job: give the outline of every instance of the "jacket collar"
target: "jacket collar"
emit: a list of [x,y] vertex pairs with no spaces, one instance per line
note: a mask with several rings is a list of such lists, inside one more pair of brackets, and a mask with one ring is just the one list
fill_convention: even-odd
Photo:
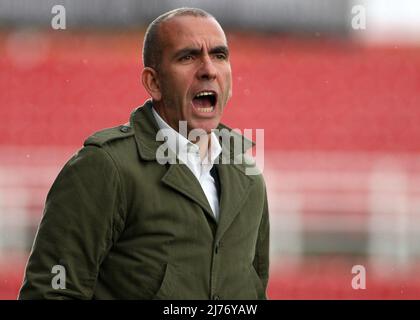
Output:
[[[152,100],[147,100],[144,105],[137,108],[131,113],[130,120],[130,126],[134,128],[135,138],[139,153],[142,159],[151,161],[156,159],[156,151],[162,143],[162,141],[157,141],[156,137],[159,127],[153,115],[152,108]],[[220,131],[222,139],[221,138],[222,154],[229,155],[229,160],[232,160],[244,153],[250,148],[254,146],[254,142],[246,138],[223,124],[219,124],[217,128]],[[235,139],[236,139],[242,142],[242,148],[233,148]]]
[[[246,165],[242,164],[235,164],[233,160],[241,156],[247,150],[255,144],[241,135],[233,131],[222,123],[218,127],[221,133],[222,139],[221,143],[222,149],[222,153],[228,156],[231,164],[226,165],[221,162],[218,168],[221,186],[220,211],[220,221],[216,221],[206,197],[199,183],[192,173],[185,165],[181,164],[170,165],[168,169],[161,179],[162,183],[187,197],[196,203],[203,209],[209,220],[218,225],[214,236],[218,242],[238,214],[249,195],[254,177],[245,174]],[[152,113],[152,103],[149,99],[144,105],[134,110],[131,115],[130,120],[130,126],[134,128],[136,142],[139,155],[143,160],[150,161],[156,160],[156,151],[163,142],[155,140],[159,127]],[[243,148],[233,148],[233,140],[241,139]],[[229,139],[223,139],[223,136],[229,134]]]

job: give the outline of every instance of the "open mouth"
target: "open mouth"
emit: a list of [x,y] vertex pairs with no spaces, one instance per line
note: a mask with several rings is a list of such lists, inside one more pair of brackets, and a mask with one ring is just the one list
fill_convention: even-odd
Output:
[[212,112],[214,109],[216,105],[217,101],[217,94],[213,91],[201,91],[195,95],[192,101],[192,102],[194,106],[199,112],[208,113]]

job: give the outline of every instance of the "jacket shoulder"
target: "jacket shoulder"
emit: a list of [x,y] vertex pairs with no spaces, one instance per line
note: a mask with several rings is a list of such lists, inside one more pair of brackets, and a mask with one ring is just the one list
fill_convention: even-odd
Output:
[[84,146],[92,145],[96,146],[101,147],[113,141],[122,139],[130,137],[134,135],[134,131],[132,127],[127,124],[122,125],[110,128],[107,128],[96,132],[87,138],[84,142]]

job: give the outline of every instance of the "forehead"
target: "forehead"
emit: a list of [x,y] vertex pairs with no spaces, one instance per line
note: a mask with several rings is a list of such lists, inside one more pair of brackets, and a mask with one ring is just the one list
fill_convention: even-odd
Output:
[[180,16],[171,18],[167,21],[163,22],[159,31],[161,43],[164,51],[177,49],[189,46],[200,47],[204,44],[208,46],[216,46],[223,45],[227,46],[227,41],[223,30],[216,20],[212,18],[188,16]]

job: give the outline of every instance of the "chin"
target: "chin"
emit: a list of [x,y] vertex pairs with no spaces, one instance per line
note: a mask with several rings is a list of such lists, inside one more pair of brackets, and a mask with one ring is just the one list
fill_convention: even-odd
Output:
[[213,120],[198,121],[194,121],[192,124],[191,129],[196,129],[203,130],[208,134],[210,134],[214,128],[215,130],[219,124],[219,120],[217,119],[211,119]]

